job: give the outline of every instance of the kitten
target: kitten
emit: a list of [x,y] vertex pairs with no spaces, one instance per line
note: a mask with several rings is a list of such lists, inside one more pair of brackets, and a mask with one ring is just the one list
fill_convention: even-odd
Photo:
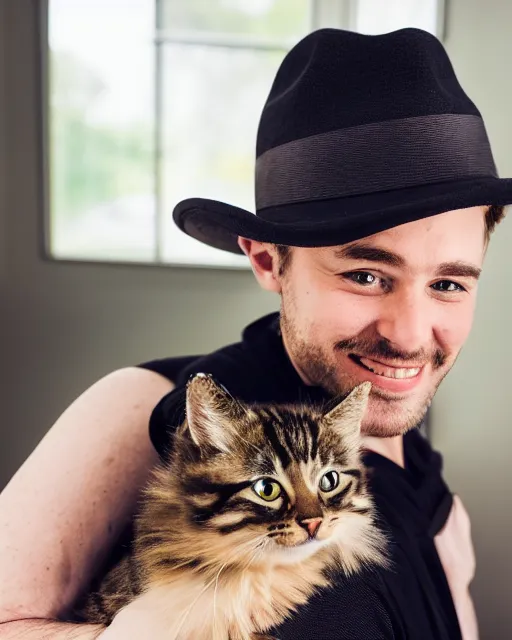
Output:
[[367,404],[371,383],[364,383],[326,414],[306,407],[244,406],[216,384],[210,376],[198,374],[187,385],[186,422],[177,430],[169,462],[159,467],[147,489],[137,521],[133,555],[127,557],[108,574],[99,591],[88,598],[80,619],[108,624],[116,613],[133,599],[158,618],[168,640],[245,640],[268,637],[265,633],[280,623],[319,588],[329,585],[328,569],[337,569],[349,575],[365,566],[386,563],[384,538],[375,525],[372,501],[367,491],[364,468],[360,460],[360,426]]

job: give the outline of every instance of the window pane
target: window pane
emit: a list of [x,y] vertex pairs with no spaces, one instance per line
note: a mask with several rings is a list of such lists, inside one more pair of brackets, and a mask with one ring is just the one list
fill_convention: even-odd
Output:
[[155,14],[153,0],[49,0],[50,146],[50,250],[55,257],[66,258],[120,260],[152,260],[154,256],[155,234],[154,171],[154,36]]
[[308,30],[310,23],[310,0],[160,0],[162,4],[162,28],[166,30],[211,32],[220,33],[243,34],[262,37],[266,39],[296,38],[302,36]]
[[412,27],[421,28],[437,36],[438,14],[438,9],[443,3],[438,0],[385,0],[357,0],[355,17],[354,30],[371,35],[379,34],[406,27]]
[[[211,197],[253,210],[254,152],[259,116],[278,66],[289,44],[310,31],[310,0],[207,0],[186,0],[49,0],[49,130],[50,190],[49,249],[56,258],[153,262],[158,258],[181,264],[247,265],[245,259],[208,248],[182,234],[171,220],[172,209],[178,200],[192,196]],[[173,33],[196,30],[188,44],[172,42]],[[160,24],[164,15],[167,28],[155,39],[157,8]],[[260,42],[272,42],[272,51],[259,47]],[[157,154],[155,147],[156,133],[160,135]],[[208,37],[215,31],[215,46]]]
[[256,131],[260,115],[275,73],[284,53],[202,46],[167,44],[164,53],[164,140],[162,182],[163,208],[166,218],[163,248],[165,259],[176,263],[231,264],[246,264],[245,259],[206,247],[177,230],[171,218],[172,209],[178,200],[190,197],[203,197],[217,199],[254,211],[254,170]]

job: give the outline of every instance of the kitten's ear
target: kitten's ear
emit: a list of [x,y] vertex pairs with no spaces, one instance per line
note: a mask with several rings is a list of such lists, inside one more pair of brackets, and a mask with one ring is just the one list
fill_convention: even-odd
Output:
[[353,389],[353,391],[342,401],[324,415],[322,422],[327,426],[338,432],[341,437],[350,439],[354,444],[358,441],[360,434],[360,427],[367,407],[371,386],[371,382],[364,382]]
[[244,409],[225,389],[217,384],[211,375],[199,373],[188,382],[186,396],[186,413],[189,432],[194,443],[201,449],[211,449],[223,452],[229,452],[232,448],[232,443],[244,414]]

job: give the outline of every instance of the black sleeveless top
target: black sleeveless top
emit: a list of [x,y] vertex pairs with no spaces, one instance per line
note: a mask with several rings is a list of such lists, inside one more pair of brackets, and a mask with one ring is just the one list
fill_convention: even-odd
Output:
[[[461,640],[461,633],[448,584],[433,539],[445,523],[452,505],[452,496],[442,478],[440,456],[416,429],[404,436],[405,469],[376,453],[365,454],[365,464],[372,469],[371,488],[380,518],[391,539],[392,568],[368,571],[349,578],[340,575],[333,587],[320,591],[288,621],[270,634],[281,640]],[[209,355],[157,360],[139,366],[160,373],[176,383],[176,389],[164,397],[154,409],[150,422],[151,439],[160,455],[165,458],[172,441],[172,432],[184,419],[185,385],[190,376],[198,372],[210,373],[235,396],[246,402],[292,403],[297,402],[322,403],[329,399],[321,388],[305,386],[288,358],[280,336],[278,314],[271,314],[249,325],[243,333],[241,342],[226,347]]]

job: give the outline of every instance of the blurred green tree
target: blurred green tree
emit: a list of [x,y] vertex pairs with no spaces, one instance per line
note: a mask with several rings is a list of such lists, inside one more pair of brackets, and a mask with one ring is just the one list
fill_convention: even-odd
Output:
[[142,124],[136,127],[104,125],[94,121],[91,114],[96,102],[100,99],[105,88],[100,78],[70,53],[50,52],[50,116],[51,206],[52,214],[58,219],[73,217],[97,204],[114,200],[118,197],[139,193],[147,193],[153,190],[154,172],[153,131]]

